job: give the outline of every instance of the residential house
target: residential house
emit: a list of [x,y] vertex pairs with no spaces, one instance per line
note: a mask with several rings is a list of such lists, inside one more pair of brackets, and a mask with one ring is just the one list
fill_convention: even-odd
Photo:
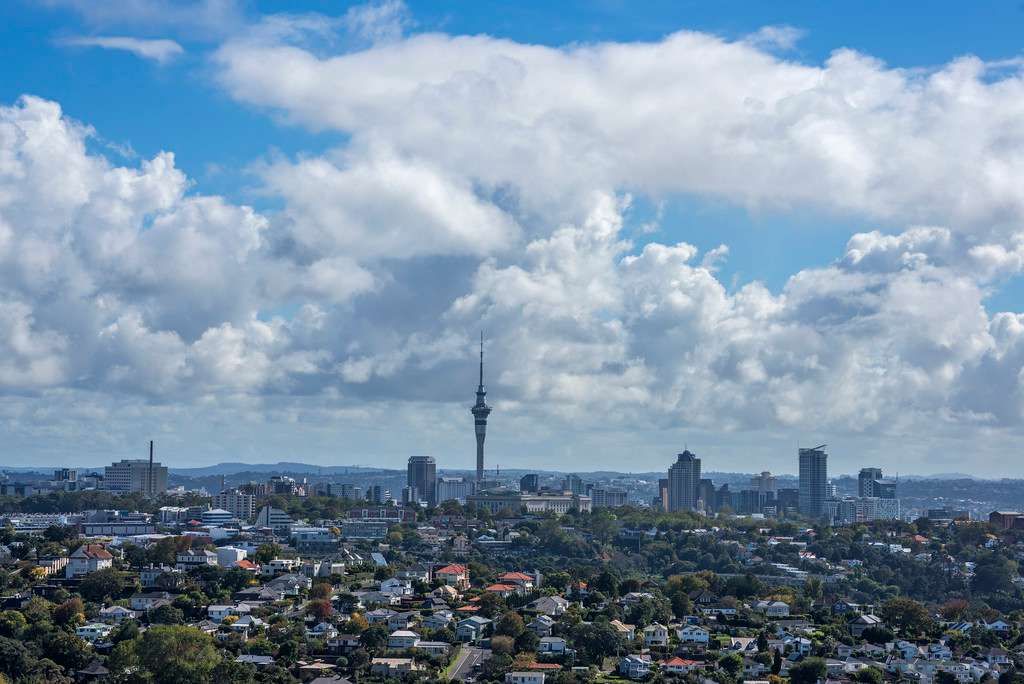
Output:
[[470,585],[468,569],[465,565],[457,564],[450,564],[435,570],[434,577],[445,585],[452,587],[460,591],[468,589]]
[[860,638],[865,630],[872,627],[883,627],[884,623],[880,618],[872,614],[867,614],[863,615],[859,615],[847,623],[848,629],[853,637]]
[[540,638],[537,652],[544,654],[561,655],[566,652],[566,640],[561,637],[547,636]]
[[533,601],[524,608],[524,612],[551,616],[556,617],[563,615],[570,606],[570,602],[566,599],[560,596],[544,596]]
[[95,643],[106,638],[113,630],[113,626],[103,623],[90,623],[77,628],[75,634],[80,638],[90,643]]
[[702,627],[694,625],[688,625],[681,628],[677,629],[677,636],[682,643],[686,643],[707,644],[710,639],[710,634],[708,630]]
[[138,619],[141,614],[137,611],[129,609],[122,606],[114,605],[115,606],[106,607],[99,610],[99,616],[101,621],[111,623],[119,623],[127,619]]
[[533,632],[539,637],[543,638],[544,637],[551,636],[553,627],[555,621],[550,617],[546,615],[539,615],[526,625],[527,629]]
[[543,671],[516,671],[506,673],[504,680],[505,684],[544,684],[546,675]]
[[129,600],[131,608],[134,611],[147,612],[164,605],[171,604],[171,594],[162,591],[160,592],[152,592],[138,593],[131,596]]
[[675,675],[684,675],[700,669],[703,664],[701,661],[689,660],[677,656],[662,662],[661,667],[663,672]]
[[645,627],[643,631],[643,639],[645,648],[658,647],[667,647],[668,643],[669,635],[667,627],[659,623],[655,622]]
[[177,569],[186,571],[193,568],[204,566],[217,566],[217,554],[206,549],[192,549],[187,551],[176,554],[176,567]]
[[376,657],[372,659],[370,671],[372,676],[379,676],[389,678],[397,678],[409,676],[423,669],[423,666],[416,663],[414,659],[410,658],[386,658]]
[[545,676],[543,672],[510,672],[505,674],[505,684],[544,684],[544,680]]
[[102,544],[85,544],[77,549],[69,556],[68,563],[65,568],[65,577],[73,578],[85,575],[100,570],[112,567],[113,563],[113,556]]
[[456,628],[456,638],[461,641],[466,642],[475,642],[485,636],[492,622],[491,620],[483,617],[475,615],[459,621]]
[[418,634],[409,630],[396,630],[389,635],[388,642],[388,648],[401,650],[414,648],[419,644],[420,638]]
[[610,626],[616,630],[622,638],[628,641],[632,641],[636,637],[635,625],[622,623],[619,619],[610,620]]
[[630,679],[639,680],[646,678],[650,673],[651,662],[647,656],[631,654],[620,659],[618,666],[618,670],[621,675]]
[[782,601],[770,601],[762,600],[754,603],[752,607],[755,611],[763,614],[768,617],[778,618],[787,617],[791,614],[789,605]]

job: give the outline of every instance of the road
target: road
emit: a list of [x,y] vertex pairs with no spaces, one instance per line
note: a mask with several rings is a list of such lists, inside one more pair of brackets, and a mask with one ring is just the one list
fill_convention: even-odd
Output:
[[483,649],[466,645],[463,647],[456,657],[456,663],[450,671],[450,679],[457,681],[465,681],[475,675],[473,667],[478,664],[491,657],[491,651],[488,649]]

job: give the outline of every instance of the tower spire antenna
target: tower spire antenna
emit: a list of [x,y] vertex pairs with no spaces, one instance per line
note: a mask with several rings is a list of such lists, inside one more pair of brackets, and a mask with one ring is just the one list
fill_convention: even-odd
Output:
[[481,329],[480,336],[480,353],[479,376],[479,388],[482,389],[483,387],[483,379],[484,357],[484,339],[483,332]]

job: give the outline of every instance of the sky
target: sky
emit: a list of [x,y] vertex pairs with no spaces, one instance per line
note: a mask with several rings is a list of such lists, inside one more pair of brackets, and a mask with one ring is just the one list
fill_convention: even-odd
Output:
[[442,468],[471,468],[476,454],[471,416],[480,330],[486,338],[489,421],[486,467],[660,471],[686,446],[702,457],[704,470],[796,472],[796,447],[828,443],[833,474],[876,465],[891,473],[1023,477],[1019,448],[1024,427],[1024,90],[1020,38],[1024,9],[1017,3],[616,2],[372,2],[217,0],[12,0],[0,11],[0,466],[95,465],[144,454],[151,438],[163,463],[183,467],[231,461],[403,466],[409,454],[433,454]]

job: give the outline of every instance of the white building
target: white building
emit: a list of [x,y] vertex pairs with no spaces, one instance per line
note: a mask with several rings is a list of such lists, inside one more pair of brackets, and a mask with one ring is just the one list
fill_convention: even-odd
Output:
[[226,547],[219,547],[216,552],[218,566],[228,568],[233,567],[239,561],[243,560],[247,557],[247,553],[244,549],[228,546]]
[[65,571],[67,578],[74,578],[113,566],[113,556],[101,544],[86,544],[75,550],[70,556]]
[[285,511],[272,507],[268,505],[263,507],[258,514],[255,525],[259,528],[270,528],[276,534],[283,536],[289,536],[294,522]]
[[235,518],[247,521],[252,519],[256,512],[255,507],[256,497],[250,494],[246,494],[237,490],[228,490],[212,496],[212,506],[226,510],[231,512]]
[[107,490],[118,492],[138,492],[154,494],[166,492],[168,479],[168,469],[157,462],[153,462],[151,470],[149,461],[145,459],[125,459],[110,466],[105,467],[104,485]]
[[227,510],[219,508],[215,508],[210,510],[204,511],[200,514],[200,519],[204,526],[223,526],[235,519],[235,515]]

